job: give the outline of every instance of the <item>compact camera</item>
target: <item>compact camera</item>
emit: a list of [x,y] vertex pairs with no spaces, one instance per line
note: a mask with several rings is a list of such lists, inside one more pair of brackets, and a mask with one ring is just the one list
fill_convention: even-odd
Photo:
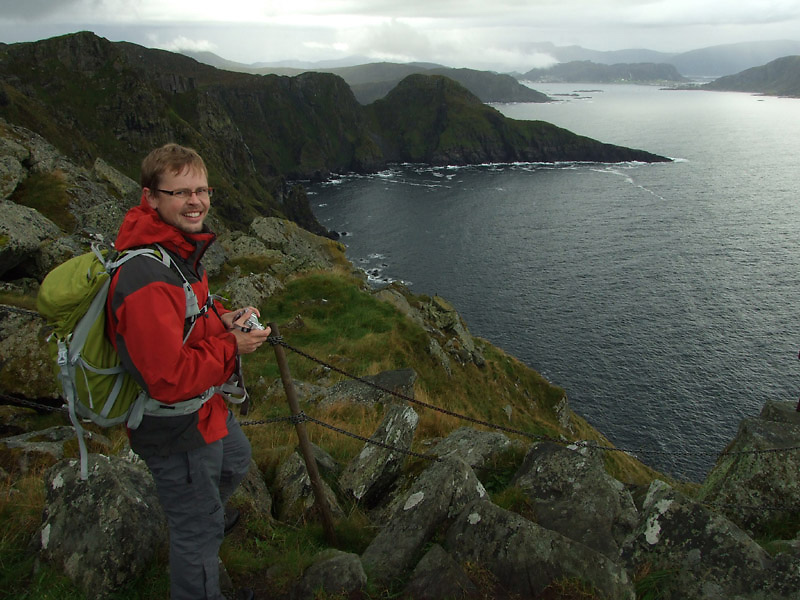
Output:
[[259,321],[255,313],[252,313],[248,318],[243,324],[243,329],[252,330],[264,330],[265,328]]

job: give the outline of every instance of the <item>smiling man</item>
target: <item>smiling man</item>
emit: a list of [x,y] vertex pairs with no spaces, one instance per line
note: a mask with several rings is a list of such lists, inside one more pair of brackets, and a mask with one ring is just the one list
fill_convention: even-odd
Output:
[[[123,363],[147,395],[145,414],[137,428],[128,431],[132,449],[143,458],[152,473],[169,526],[171,590],[171,600],[225,600],[220,590],[218,552],[225,532],[224,504],[247,473],[251,458],[251,446],[218,389],[238,371],[239,355],[253,352],[263,344],[271,331],[240,326],[256,310],[252,307],[228,312],[209,295],[207,275],[200,260],[216,237],[204,224],[213,194],[203,159],[193,150],[171,143],[151,152],[142,163],[142,201],[127,213],[114,246],[120,251],[159,245],[169,257],[167,263],[144,254],[130,259],[113,275],[108,302],[108,331]],[[196,299],[200,315],[186,318],[192,296]],[[252,591],[244,590],[240,597],[253,598]]]

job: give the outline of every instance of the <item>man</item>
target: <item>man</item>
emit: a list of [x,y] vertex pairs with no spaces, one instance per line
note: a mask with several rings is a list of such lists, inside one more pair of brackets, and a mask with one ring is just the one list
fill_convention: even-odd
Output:
[[[145,255],[132,258],[116,272],[110,287],[108,307],[110,335],[123,363],[150,398],[157,400],[165,413],[173,409],[177,416],[146,414],[137,428],[128,431],[132,449],[143,458],[152,473],[169,526],[171,590],[171,600],[224,600],[219,584],[219,548],[224,535],[224,504],[247,473],[252,448],[222,396],[210,389],[226,382],[237,367],[238,356],[258,350],[270,334],[270,329],[250,329],[236,325],[257,311],[252,307],[231,313],[209,297],[207,276],[200,259],[216,237],[204,224],[213,190],[208,184],[208,173],[202,158],[193,150],[170,143],[151,152],[141,164],[142,199],[140,205],[127,212],[114,245],[118,251],[158,244],[166,250],[173,264],[168,265]],[[206,308],[194,322],[186,319],[187,295],[184,281],[191,285],[200,307]],[[199,408],[183,401],[210,396]],[[253,598],[252,591],[245,591],[242,597]]]

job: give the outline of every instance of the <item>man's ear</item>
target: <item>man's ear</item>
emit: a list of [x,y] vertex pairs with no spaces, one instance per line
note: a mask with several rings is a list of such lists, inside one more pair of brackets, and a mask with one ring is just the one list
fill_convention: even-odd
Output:
[[152,209],[157,210],[158,206],[158,200],[154,191],[148,188],[143,189],[148,204]]

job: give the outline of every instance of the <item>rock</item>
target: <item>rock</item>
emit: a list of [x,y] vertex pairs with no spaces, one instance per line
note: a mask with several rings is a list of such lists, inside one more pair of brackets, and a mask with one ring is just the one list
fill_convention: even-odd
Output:
[[7,199],[16,189],[18,185],[26,176],[26,171],[20,161],[12,156],[6,156],[0,155],[0,199]]
[[450,599],[454,600],[478,597],[478,589],[461,567],[439,544],[434,544],[417,564],[403,593],[403,597],[415,600],[433,600]]
[[491,573],[506,597],[516,595],[525,598],[537,598],[553,583],[571,581],[581,585],[589,584],[603,597],[619,600],[635,598],[633,586],[625,570],[604,555],[581,544],[529,521],[517,514],[503,509],[485,500],[476,500],[465,507],[447,532],[445,547],[459,563],[470,562]]
[[46,339],[49,332],[43,319],[36,312],[19,310],[0,305],[0,392],[18,397],[37,399],[57,399],[61,391],[56,379],[55,362],[49,351]]
[[[698,500],[718,506],[718,510],[740,526],[758,535],[766,529],[771,521],[792,516],[800,488],[800,451],[774,452],[768,451],[777,448],[790,448],[800,446],[800,425],[787,421],[782,422],[763,418],[746,418],[741,421],[737,435],[709,473],[698,495]],[[765,408],[766,414],[772,418],[791,413],[775,403]],[[759,507],[777,508],[777,510],[764,510]]]
[[98,181],[108,183],[115,192],[123,201],[124,208],[129,208],[134,206],[138,203],[141,193],[141,188],[139,184],[110,165],[101,158],[97,158],[94,163],[93,170],[95,176]]
[[[372,507],[385,498],[389,490],[401,473],[406,456],[402,451],[410,450],[417,424],[419,419],[417,414],[409,405],[391,404],[381,424],[370,440],[378,444],[366,443],[362,450],[345,468],[339,480],[341,489],[357,501],[368,507]],[[397,449],[391,449],[382,445]]]
[[278,279],[267,273],[259,273],[237,278],[227,283],[218,293],[227,299],[226,304],[232,309],[247,306],[253,306],[258,307],[263,305],[269,297],[277,291],[281,290],[285,287]]
[[449,377],[452,376],[452,370],[449,358],[435,338],[431,337],[429,339],[428,351],[441,365]]
[[[307,403],[319,401],[328,392],[325,387],[298,380],[292,380],[292,384],[299,403]],[[286,392],[281,379],[276,379],[265,391],[266,398],[274,398],[286,404]],[[282,326],[281,333],[285,330]]]
[[89,477],[87,481],[80,480],[78,460],[62,460],[45,473],[46,503],[42,525],[30,543],[40,559],[59,567],[89,597],[101,599],[110,597],[115,590],[141,575],[154,555],[154,549],[165,546],[167,539],[166,520],[158,502],[152,477],[146,469],[119,458],[92,454],[89,458]]
[[351,597],[365,589],[367,582],[367,578],[358,555],[333,549],[328,549],[316,556],[312,565],[306,569],[300,582],[293,591],[292,597],[297,600],[312,600],[323,595],[327,597],[338,596]]
[[258,217],[252,222],[251,230],[267,249],[281,251],[281,263],[273,266],[276,274],[284,274],[315,269],[329,269],[337,265],[344,264],[344,246],[331,240],[326,240],[320,243],[323,239],[301,228],[293,222],[271,217]]
[[449,458],[435,463],[429,467],[415,480],[407,493],[403,495],[389,520],[378,533],[362,555],[362,561],[371,579],[382,584],[390,582],[410,569],[426,543],[467,505],[471,500],[487,497],[486,490],[466,463],[456,458]]
[[456,456],[468,464],[472,469],[477,470],[488,465],[492,460],[510,447],[510,441],[504,434],[497,432],[483,432],[467,427],[463,427],[454,431],[446,438],[434,446],[430,453],[442,458]]
[[60,236],[61,232],[57,226],[34,209],[19,205],[8,200],[0,200],[0,276],[4,276],[9,271],[16,268],[21,268],[27,273],[38,275],[41,277],[42,273],[36,273],[36,257],[43,242]]
[[272,499],[263,477],[255,461],[251,460],[250,468],[245,478],[236,490],[230,500],[231,503],[237,506],[246,508],[250,514],[257,518],[268,522],[272,522]]
[[[11,470],[25,474],[37,466],[54,464],[64,457],[64,445],[77,437],[73,426],[54,426],[40,431],[32,431],[13,436],[0,439],[0,448],[6,457],[3,461],[9,466],[12,461],[16,463]],[[107,448],[111,445],[109,440],[103,436],[87,432],[87,437]]]
[[548,442],[543,442],[532,446],[516,474],[512,483],[522,489],[529,500],[537,523],[585,545],[607,556],[613,560],[617,559],[621,546],[637,525],[639,516],[632,497],[622,484],[607,473],[603,466],[603,457],[584,448],[579,450]]
[[347,380],[334,385],[320,401],[320,405],[328,405],[340,402],[373,403],[387,403],[396,401],[397,397],[383,390],[389,390],[397,394],[413,398],[413,390],[418,375],[411,369],[402,369],[393,371],[386,371],[374,376],[363,377],[364,380],[379,386],[384,389],[380,389],[364,384],[363,382]]
[[767,598],[771,599],[796,598],[800,588],[800,570],[781,561],[773,563],[764,549],[733,523],[726,518],[689,499],[662,481],[656,480],[651,485],[642,508],[642,519],[634,534],[624,546],[622,555],[632,573],[640,570],[661,571],[668,574],[660,584],[660,592],[664,598]]
[[382,288],[373,292],[373,296],[378,299],[392,305],[419,326],[424,327],[425,323],[419,311],[410,305],[405,295],[397,289],[398,284],[392,284],[392,285]]
[[[310,479],[303,459],[298,452],[294,452],[278,466],[274,483],[278,508],[277,515],[279,520],[294,524],[302,523],[312,518],[314,510],[315,499]],[[344,514],[337,501],[334,493],[323,480],[322,485],[331,514],[335,518],[341,518]]]

